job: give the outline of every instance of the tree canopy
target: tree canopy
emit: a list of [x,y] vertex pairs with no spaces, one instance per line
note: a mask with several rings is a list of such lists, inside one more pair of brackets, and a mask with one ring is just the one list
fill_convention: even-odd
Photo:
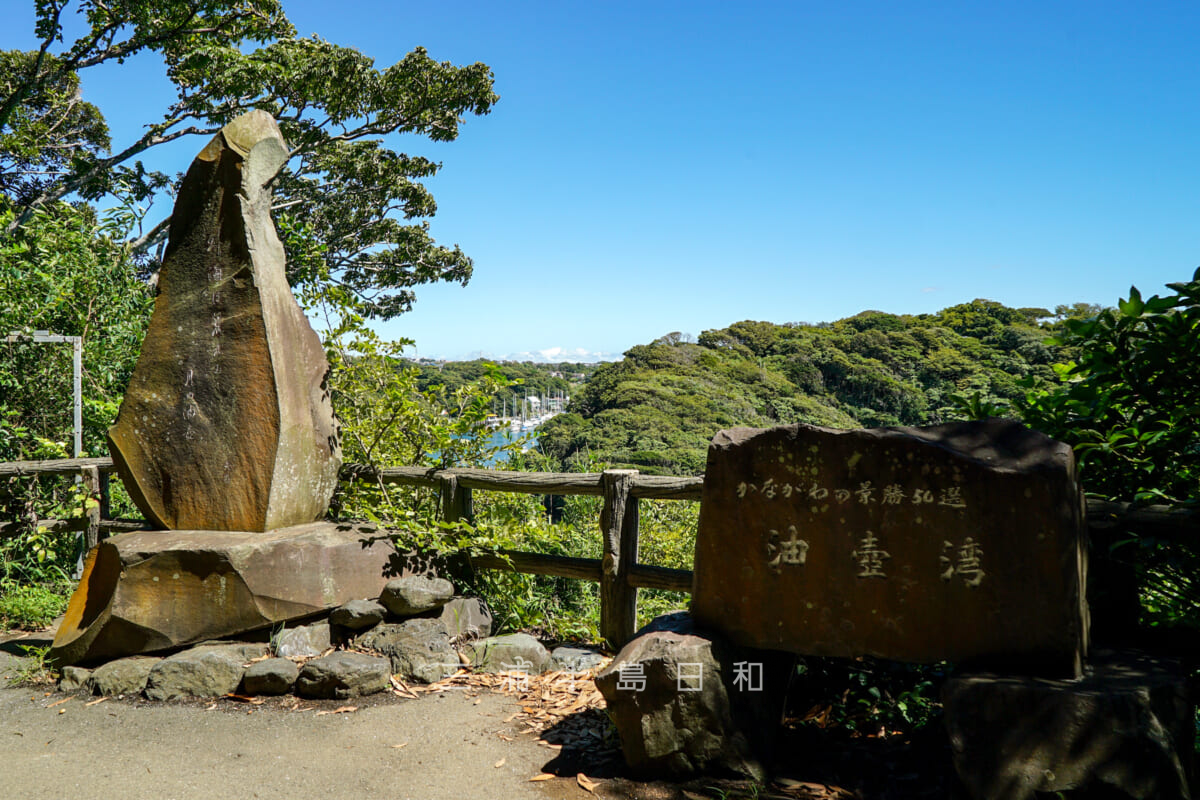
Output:
[[[467,283],[473,263],[459,248],[437,245],[421,220],[435,213],[436,203],[420,181],[438,172],[439,163],[392,150],[383,138],[392,134],[418,134],[439,142],[455,139],[466,114],[486,115],[496,101],[491,70],[482,63],[460,66],[434,60],[422,47],[382,70],[364,53],[316,37],[298,38],[277,0],[79,0],[35,0],[37,51],[0,51],[0,206],[13,211],[4,224],[3,239],[26,233],[35,211],[72,196],[91,201],[115,194],[143,203],[174,182],[168,175],[146,168],[140,158],[154,148],[182,137],[209,137],[237,115],[256,107],[274,115],[292,148],[292,157],[276,181],[276,209],[304,222],[305,237],[287,237],[290,250],[320,243],[323,270],[292,269],[289,280],[330,282],[350,293],[363,314],[387,319],[411,307],[414,285],[441,280]],[[161,53],[177,96],[135,141],[112,144],[101,110],[83,100],[79,92],[79,72],[105,62],[120,62],[144,50]],[[163,239],[170,218],[148,218],[131,241],[135,252],[144,252]],[[80,17],[85,31],[71,43],[63,41],[67,13]]]
[[547,453],[568,463],[583,458],[594,458],[651,472],[702,473],[708,441],[720,428],[805,422],[833,427],[927,424],[961,417],[974,410],[1003,410],[1025,395],[1025,379],[1044,386],[1057,380],[1052,365],[1065,351],[1049,342],[1055,317],[1047,309],[1014,309],[989,300],[977,300],[916,317],[869,310],[837,322],[814,325],[745,320],[701,333],[695,345],[672,335],[629,349],[623,361],[601,366],[572,400],[571,411],[543,425],[540,441]]

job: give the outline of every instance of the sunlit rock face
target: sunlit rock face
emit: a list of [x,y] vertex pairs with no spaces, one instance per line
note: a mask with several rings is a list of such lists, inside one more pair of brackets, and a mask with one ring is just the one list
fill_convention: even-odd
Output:
[[324,515],[336,483],[341,451],[327,383],[329,369],[321,344],[292,295],[285,277],[285,254],[270,217],[271,182],[290,152],[273,118],[255,110],[234,120],[217,134],[190,166],[175,206],[169,241],[160,274],[155,308],[135,371],[115,423],[109,432],[109,447],[120,475],[138,507],[155,526],[171,529],[265,531],[316,520]]
[[138,531],[107,538],[88,555],[81,581],[57,630],[50,656],[58,664],[90,663],[135,654],[163,651],[194,643],[260,630],[285,622],[310,617],[356,599],[377,596],[395,570],[398,556],[386,534],[368,526],[320,522],[261,533],[222,531]]

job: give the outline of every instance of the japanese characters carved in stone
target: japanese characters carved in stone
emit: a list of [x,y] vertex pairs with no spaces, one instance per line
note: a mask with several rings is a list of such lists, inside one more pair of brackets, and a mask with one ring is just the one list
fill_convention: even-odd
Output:
[[851,656],[871,655],[905,661],[972,660],[1021,663],[1047,673],[1076,674],[1087,647],[1088,617],[1084,593],[1086,558],[1083,500],[1070,447],[1011,421],[993,420],[926,427],[841,431],[806,425],[721,431],[710,445],[696,548],[692,612],[698,621],[722,631],[739,644],[813,655]]
[[270,217],[271,181],[288,157],[288,148],[271,116],[255,110],[234,120],[215,136],[189,168],[176,203],[154,311],[141,354],[115,424],[109,431],[109,448],[126,487],[147,519],[157,526],[172,529],[264,531],[317,520],[326,512],[342,456],[327,384],[328,366],[321,344],[292,295],[285,277],[285,254]]

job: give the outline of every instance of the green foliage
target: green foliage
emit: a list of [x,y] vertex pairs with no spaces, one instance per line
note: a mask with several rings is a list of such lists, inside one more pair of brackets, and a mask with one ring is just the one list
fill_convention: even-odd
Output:
[[11,686],[18,686],[41,685],[54,683],[57,678],[57,672],[51,668],[47,660],[52,646],[20,645],[23,655],[24,664],[19,667],[10,677],[7,683]]
[[[140,211],[127,203],[98,218],[90,208],[58,203],[37,210],[18,234],[0,246],[0,333],[45,331],[82,338],[83,454],[105,454],[105,433],[115,416],[138,354],[153,302],[150,288],[140,278],[123,240]],[[72,458],[72,345],[0,340],[0,461]],[[37,583],[65,580],[77,557],[76,533],[49,534],[37,524],[43,518],[69,518],[81,514],[84,500],[80,489],[61,479],[11,479],[0,487],[0,519],[26,523],[14,536],[0,542],[0,581]],[[114,507],[118,514],[133,510],[124,494],[117,490]],[[13,213],[0,212],[0,224]]]
[[[73,25],[63,19],[67,3],[36,0],[38,52],[0,52],[0,208],[14,211],[3,227],[5,238],[28,224],[37,210],[73,193],[89,201],[126,190],[137,202],[149,199],[172,181],[135,160],[145,152],[182,137],[210,136],[239,114],[256,107],[274,115],[294,154],[275,182],[276,204],[303,219],[321,243],[328,279],[358,296],[367,315],[387,319],[410,308],[413,286],[438,280],[468,281],[472,263],[460,249],[437,246],[421,219],[432,215],[437,206],[420,181],[435,175],[441,165],[389,149],[381,138],[393,134],[418,134],[436,141],[453,141],[466,114],[486,115],[497,100],[489,67],[478,63],[461,67],[434,60],[420,47],[395,64],[379,70],[362,52],[316,38],[299,38],[276,0],[132,0],[116,3],[80,0]],[[123,143],[110,156],[108,131],[99,109],[78,100],[79,72],[144,51],[160,52],[178,96],[136,141]],[[164,239],[168,219],[139,234],[133,244],[141,251]],[[84,30],[77,40],[63,44],[64,28]],[[298,267],[288,277],[295,285],[310,274]]]
[[[33,211],[73,193],[91,201],[106,195],[122,182],[133,186],[138,199],[146,199],[167,181],[164,175],[147,172],[139,162],[127,167],[125,162],[151,147],[185,134],[169,131],[187,117],[171,118],[188,108],[182,100],[169,110],[163,123],[150,126],[139,140],[108,156],[109,132],[98,109],[81,101],[75,91],[80,71],[110,62],[120,63],[139,52],[159,51],[172,61],[195,49],[257,41],[291,35],[292,29],[275,1],[259,0],[249,3],[233,0],[134,0],[117,3],[81,0],[74,10],[77,21],[67,26],[68,3],[61,0],[35,0],[37,51],[4,53],[5,68],[0,83],[0,174],[5,197],[19,212],[3,228],[10,235],[30,219]],[[75,41],[64,43],[64,28],[82,29]],[[195,84],[180,87],[181,95],[195,93]]]
[[1076,361],[1057,368],[1060,381],[1055,387],[1031,391],[1020,404],[1021,415],[1031,425],[1072,444],[1079,455],[1081,473],[1089,492],[1108,499],[1138,502],[1194,503],[1200,499],[1200,387],[1195,374],[1200,360],[1200,273],[1198,269],[1190,282],[1168,284],[1175,294],[1144,299],[1134,286],[1128,299],[1119,300],[1117,309],[1104,309],[1087,318],[1066,318],[1056,341],[1077,351]]
[[[390,466],[455,467],[508,466],[516,469],[538,466],[522,453],[523,439],[494,445],[489,421],[492,398],[509,384],[499,369],[485,367],[476,381],[418,387],[419,370],[397,357],[406,342],[384,342],[366,326],[361,303],[354,294],[329,283],[319,292],[303,292],[300,299],[333,324],[326,332],[326,347],[332,370],[333,403],[342,425],[344,460],[378,468]],[[341,519],[368,519],[394,532],[399,549],[446,557],[513,550],[580,555],[599,548],[599,536],[593,531],[599,508],[593,509],[588,527],[551,524],[539,498],[520,494],[476,493],[473,522],[443,520],[441,500],[434,491],[385,484],[365,478],[340,485],[332,510]],[[598,608],[595,588],[576,581],[487,570],[476,575],[473,590],[488,599],[500,628],[539,630],[561,638],[596,639]],[[581,518],[580,498],[567,498],[565,515],[572,519]]]
[[[1194,506],[1200,499],[1200,383],[1195,379],[1200,361],[1200,273],[1197,269],[1191,281],[1168,284],[1174,294],[1144,298],[1136,288],[1112,310],[1091,306],[1059,307],[1060,331],[1055,340],[1074,355],[1074,360],[1056,367],[1060,382],[1048,388],[1033,389],[1017,405],[1026,423],[1073,445],[1078,455],[1081,479],[1090,494],[1113,501]],[[1114,543],[1108,557],[1132,564],[1139,583],[1143,625],[1197,625],[1200,608],[1200,552],[1187,540],[1166,541],[1134,532]]]
[[[692,570],[699,514],[699,501],[651,501],[641,500],[639,504],[639,563],[688,570]],[[656,617],[680,609],[687,608],[690,603],[690,593],[656,590],[639,590],[638,625],[644,625]]]
[[930,315],[898,316],[871,310],[834,323],[815,325],[742,321],[723,329],[703,332],[695,345],[673,335],[629,349],[623,361],[601,366],[572,400],[571,411],[543,425],[540,442],[547,455],[566,465],[585,455],[648,472],[692,474],[703,472],[708,442],[717,430],[734,426],[762,427],[799,422],[835,427],[929,424],[988,412],[999,413],[1024,393],[1020,380],[1029,379],[1035,384],[1055,379],[1050,363],[1055,355],[1045,309],[1011,309],[992,301],[977,300]]
[[941,708],[938,698],[945,665],[918,665],[872,659],[803,658],[800,663],[789,701],[803,723],[825,728],[836,728],[856,735],[906,733],[925,726],[940,716]]
[[549,396],[561,393],[569,397],[600,366],[596,364],[563,362],[559,363],[505,362],[497,364],[482,360],[458,362],[422,363],[417,365],[420,372],[418,384],[422,390],[438,384],[451,390],[477,381],[490,373],[498,370],[508,384],[497,388],[494,397],[493,412],[499,414],[506,406],[512,417],[513,411],[526,396]]
[[39,630],[45,628],[66,609],[67,599],[60,586],[57,590],[41,585],[33,584],[4,586],[0,583],[0,631],[14,628],[32,630]]
[[[124,205],[98,218],[90,209],[59,203],[36,212],[19,234],[0,246],[0,333],[44,331],[83,338],[84,450],[90,453],[105,453],[105,431],[114,419],[119,402],[134,367],[153,303],[150,287],[140,280],[123,240],[138,209]],[[0,341],[0,460],[69,457],[72,423],[71,345]],[[12,212],[0,212],[0,224],[12,217]]]

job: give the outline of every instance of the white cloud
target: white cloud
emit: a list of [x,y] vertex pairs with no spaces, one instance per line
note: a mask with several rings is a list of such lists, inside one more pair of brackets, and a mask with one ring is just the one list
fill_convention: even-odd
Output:
[[620,360],[621,355],[588,350],[583,348],[567,348],[556,346],[528,352],[509,353],[498,360],[517,361],[529,361],[543,363],[571,362],[582,363],[589,363]]

